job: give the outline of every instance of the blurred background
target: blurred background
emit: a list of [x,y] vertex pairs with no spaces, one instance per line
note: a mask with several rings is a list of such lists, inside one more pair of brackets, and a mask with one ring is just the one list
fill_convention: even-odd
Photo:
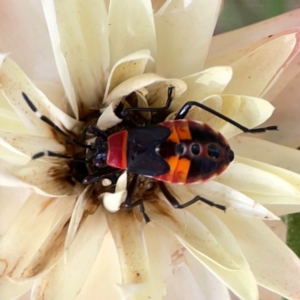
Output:
[[283,13],[300,7],[300,0],[223,0],[223,9],[221,13],[220,17],[215,30],[215,34],[217,34],[239,28],[248,25],[279,15]]

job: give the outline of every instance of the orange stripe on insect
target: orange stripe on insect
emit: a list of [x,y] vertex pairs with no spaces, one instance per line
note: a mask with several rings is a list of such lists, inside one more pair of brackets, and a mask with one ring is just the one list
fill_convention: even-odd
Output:
[[169,156],[166,160],[168,163],[170,167],[170,171],[167,173],[160,175],[154,177],[162,181],[172,182],[174,175],[174,171],[175,173],[178,163],[179,157],[177,156]]
[[186,158],[180,158],[177,165],[176,169],[174,172],[172,182],[175,183],[185,183],[187,178],[191,162],[192,161]]
[[171,133],[168,138],[168,141],[175,143],[175,144],[179,142],[179,139],[178,134],[176,128],[175,121],[173,122],[167,121],[160,124],[161,125],[170,129],[171,131]]
[[176,130],[180,141],[185,140],[191,140],[192,138],[189,127],[189,123],[188,120],[176,120],[174,121]]

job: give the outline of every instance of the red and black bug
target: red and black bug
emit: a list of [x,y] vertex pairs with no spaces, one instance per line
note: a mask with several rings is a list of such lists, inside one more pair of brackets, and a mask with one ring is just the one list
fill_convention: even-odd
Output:
[[[22,95],[30,107],[41,119],[52,127],[72,143],[87,149],[85,156],[81,158],[52,152],[40,152],[33,156],[34,159],[44,156],[54,156],[73,160],[80,164],[86,165],[88,171],[82,180],[82,184],[91,184],[106,178],[110,179],[126,170],[134,174],[128,186],[128,193],[122,207],[129,209],[139,205],[146,222],[151,221],[145,211],[142,199],[132,202],[132,197],[139,175],[156,178],[160,188],[164,195],[175,208],[183,208],[200,201],[225,211],[225,206],[217,204],[198,195],[182,205],[168,190],[164,182],[179,184],[189,184],[207,180],[223,172],[234,158],[234,154],[225,138],[221,133],[216,131],[207,124],[185,119],[186,115],[193,106],[201,108],[236,126],[244,132],[257,133],[269,130],[277,130],[277,126],[249,129],[214,110],[196,101],[188,101],[178,112],[174,120],[165,121],[157,124],[131,128],[123,130],[110,134],[90,125],[84,128],[81,140],[85,140],[86,134],[93,134],[97,139],[90,145],[71,138],[45,116],[40,115],[25,93]],[[168,96],[165,106],[160,108],[126,108],[119,113],[123,119],[135,124],[131,116],[131,112],[147,112],[156,113],[166,111],[171,104],[173,87],[169,87]]]

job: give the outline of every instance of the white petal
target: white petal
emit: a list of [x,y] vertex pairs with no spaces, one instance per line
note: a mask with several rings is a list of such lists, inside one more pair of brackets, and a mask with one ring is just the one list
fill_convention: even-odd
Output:
[[233,53],[237,49],[245,46],[251,43],[280,31],[287,30],[296,27],[300,25],[300,8],[275,17],[261,21],[251,25],[221,34],[217,35],[213,37],[209,53],[209,59],[211,58],[220,56],[226,53]]
[[6,109],[4,108],[0,108],[0,126],[1,130],[8,132],[13,132],[23,134],[30,134],[30,133],[24,125],[23,123],[16,113],[11,110]]
[[104,131],[122,122],[122,119],[118,118],[115,113],[114,111],[116,107],[117,106],[113,103],[110,103],[109,105],[100,116],[97,122],[97,126],[100,130],[104,130]]
[[85,211],[87,203],[92,192],[92,186],[90,185],[85,188],[85,189],[79,196],[74,207],[68,228],[68,230],[66,238],[64,245],[65,255],[65,259],[67,259],[68,251],[74,239]]
[[[231,214],[231,210],[239,214],[250,217],[255,217],[268,220],[276,220],[279,218],[273,214],[264,207],[258,203],[256,203],[250,198],[234,189],[213,180],[211,180],[203,183],[189,185],[185,187],[185,191],[183,194],[183,189],[178,189],[173,185],[168,185],[169,188],[174,191],[183,204],[197,195],[199,195],[217,204],[221,204],[226,206],[226,213]],[[193,214],[200,209],[204,209],[205,208],[199,205],[202,202],[199,202],[197,206],[193,205],[189,209]],[[207,218],[205,216],[201,216],[200,220],[204,220]],[[209,209],[205,209],[206,212]]]
[[[9,279],[1,277],[0,282],[0,287],[1,285],[0,294],[1,299],[23,299],[22,296],[31,290],[32,284],[31,282],[22,284],[18,284],[9,280]],[[30,299],[25,297],[24,297],[24,299]]]
[[[237,155],[259,161],[292,171],[300,174],[300,152],[299,150],[283,146],[247,135],[238,135],[233,138],[229,141],[232,148]],[[276,137],[277,132],[273,133]]]
[[[283,102],[285,106],[290,108],[291,104],[289,103],[293,97],[290,96],[294,94],[293,85],[295,87],[295,82],[299,83],[299,76],[300,52],[294,54],[291,58],[291,60],[288,64],[283,70],[276,82],[263,96],[263,98],[269,100],[275,106],[279,106]],[[296,91],[298,86],[296,85]],[[279,101],[283,99],[284,101]],[[277,101],[277,105],[276,104],[276,99]]]
[[136,51],[146,49],[150,50],[151,54],[155,56],[156,49],[155,36],[155,30],[152,9],[151,1],[147,0],[147,1],[132,0],[128,1],[121,1],[111,0],[109,7],[109,15],[108,19],[109,27],[109,41],[111,60],[111,66],[112,66],[123,57]]
[[149,269],[150,269],[148,282],[144,289],[135,296],[134,300],[137,300],[145,298],[149,296],[153,299],[162,299],[166,294],[166,281],[168,277],[172,277],[172,272],[173,268],[172,264],[171,255],[174,251],[174,247],[175,248],[181,247],[174,236],[163,228],[159,228],[159,235],[158,232],[158,228],[151,222],[145,226],[143,230],[146,244],[147,248],[147,252],[149,261]]
[[150,206],[145,201],[146,210],[152,222],[171,231],[189,251],[195,251],[199,257],[204,257],[220,265],[224,268],[234,270],[240,268],[240,261],[236,256],[229,252],[224,251],[224,249],[222,245],[206,227],[199,220],[194,217],[186,210],[175,209],[164,201],[160,200]]
[[239,242],[255,276],[259,284],[289,299],[298,299],[300,292],[299,280],[300,272],[300,263],[299,259],[261,220],[255,219],[246,219],[240,216],[236,215],[226,222],[230,229],[234,234]]
[[194,277],[203,294],[203,299],[213,300],[218,299],[227,300],[231,299],[227,286],[219,279],[215,275],[211,273],[211,271],[204,266],[198,263],[192,255],[187,252],[184,256],[187,266],[190,270]]
[[[28,97],[33,100],[36,98],[40,98],[39,92],[33,84],[21,69],[10,59],[7,57],[0,70],[0,86],[7,100],[21,119],[25,125],[30,131],[34,132],[38,135],[43,136],[52,136],[51,132],[50,127],[41,121],[31,110],[28,106],[21,94],[23,91],[27,93]],[[41,113],[45,113],[42,110]],[[39,108],[37,104],[38,110]]]
[[[283,90],[277,95],[276,99],[273,99],[272,103],[275,107],[275,110],[271,118],[265,123],[267,126],[276,124],[279,128],[279,132],[276,134],[272,134],[272,132],[267,132],[258,136],[263,139],[264,139],[287,146],[294,148],[299,147],[300,133],[300,127],[298,109],[299,111],[299,91],[300,73],[297,74],[289,84],[285,85]],[[299,71],[300,59],[300,54],[298,60],[299,66],[296,59],[295,63],[298,72]],[[272,87],[271,91],[274,89]]]
[[25,165],[17,166],[11,166],[2,161],[2,169],[0,172],[1,185],[5,186],[16,187],[20,186],[21,187],[33,188],[36,192],[42,195],[55,196],[62,196],[68,194],[76,194],[76,190],[80,191],[81,187],[79,184],[75,184],[67,181],[66,177],[69,171],[67,165],[63,164],[54,164],[40,160],[34,160],[29,163]]
[[148,105],[151,107],[161,107],[165,106],[168,95],[168,90],[171,86],[174,87],[172,96],[173,98],[172,103],[174,103],[175,99],[181,95],[187,90],[187,86],[185,82],[182,80],[175,78],[171,79],[167,79],[163,81],[158,81],[149,86],[146,87],[146,91],[148,91],[148,94],[146,94],[147,98]]
[[123,96],[127,95],[136,90],[138,90],[152,84],[156,82],[163,81],[165,80],[165,78],[156,74],[152,73],[147,73],[138,76],[132,77],[126,80],[121,83],[108,94],[105,100],[105,103],[109,103],[113,101],[114,99],[114,103],[118,103],[116,99],[120,100]]
[[114,214],[106,212],[107,221],[116,245],[122,276],[122,284],[127,285],[144,283],[148,281],[149,273],[149,264],[145,245],[143,235],[143,221],[140,211],[137,218],[134,214],[133,210],[125,211],[121,210]]
[[111,71],[108,80],[104,96],[104,100],[110,92],[116,87],[124,81],[133,77],[143,74],[146,66],[147,62],[152,59],[150,55],[150,50],[142,50],[130,54],[122,58],[116,62]]
[[21,209],[24,203],[31,193],[31,190],[27,189],[19,188],[17,189],[0,186],[0,205],[1,209],[0,218],[0,236],[3,236],[10,226],[14,220]]
[[[51,231],[56,222],[65,224],[66,220],[65,217],[70,214],[73,203],[70,197],[54,198],[45,198],[38,195],[32,195],[26,202],[18,214],[15,220],[1,239],[0,250],[1,263],[0,264],[1,274],[9,274],[12,278],[16,278],[20,277],[23,271],[39,248]],[[18,247],[15,246],[17,243]]]
[[178,299],[176,300],[185,299],[198,299],[213,300],[215,299],[230,300],[229,292],[225,285],[218,280],[218,279],[202,266],[194,260],[194,266],[195,264],[199,265],[198,270],[201,269],[195,275],[191,272],[190,267],[186,263],[182,263],[180,267],[175,271],[173,276],[168,280],[167,293],[167,297],[164,299]]
[[197,251],[191,250],[191,254],[200,261],[218,278],[227,285],[228,288],[241,299],[246,300],[258,300],[258,294],[257,283],[253,274],[248,266],[243,267],[238,270],[229,270],[206,258],[200,257]]
[[3,93],[7,100],[30,131],[40,136],[53,137],[52,128],[47,124],[41,121],[39,118],[29,107],[22,96],[22,92],[26,93],[40,113],[52,119],[56,124],[64,129],[73,130],[76,126],[80,126],[80,123],[71,118],[58,108],[53,105],[45,96],[33,83],[19,67],[15,62],[8,58],[7,57],[0,71],[0,82]]
[[66,299],[75,299],[80,292],[90,273],[93,269],[106,232],[107,232],[107,226],[102,209],[98,209],[94,214],[89,216],[81,225],[76,237],[69,250],[66,265],[62,257],[55,267],[46,276],[41,282],[37,289],[36,293],[45,299],[55,299],[59,298]]
[[[248,96],[228,95],[222,95],[223,105],[221,113],[248,128],[253,128],[262,123],[270,117],[274,109],[274,107],[268,102],[262,99]],[[228,139],[236,134],[242,132],[238,128],[224,121],[219,118],[219,119],[215,127],[218,130]]]
[[179,97],[175,98],[172,104],[173,111],[177,111],[185,102],[193,100],[194,101],[198,101],[202,100],[207,97],[213,95],[221,94],[231,79],[232,75],[232,71],[230,67],[225,66],[223,67],[214,67],[204,70],[201,72],[185,77],[182,79],[187,85],[187,90]]
[[155,16],[155,22],[157,37],[157,72],[167,77],[175,77],[179,78],[199,72],[203,67],[204,61],[206,57],[219,12],[221,1],[217,0],[209,1],[201,0],[189,1],[177,0],[170,2],[159,10]]
[[119,265],[117,253],[115,245],[110,233],[105,235],[102,245],[101,249],[97,258],[95,261],[90,273],[79,294],[77,295],[76,299],[81,300],[98,300],[100,295],[105,295],[105,300],[110,300],[123,299],[124,297],[120,292],[118,285],[121,281],[120,267]]
[[299,52],[300,48],[299,36],[299,29],[291,30],[287,32],[278,34],[280,37],[274,36],[268,39],[271,40],[261,46],[259,41],[257,45],[250,45],[251,52],[247,48],[245,55],[238,59],[234,57],[234,61],[231,65],[233,72],[233,78],[223,93],[244,94],[251,96],[262,96],[271,86],[275,82],[282,70],[290,59]]
[[65,91],[76,118],[80,115],[84,116],[91,107],[95,107],[99,104],[104,93],[105,83],[108,65],[108,42],[107,15],[105,5],[103,1],[85,1],[84,3],[69,1],[58,1],[44,0],[42,3],[48,27],[59,74],[65,89]]
[[219,176],[215,178],[215,181],[225,184],[241,192],[254,200],[263,204],[300,204],[299,179],[300,175],[291,172],[280,168],[247,159],[238,157],[236,157],[236,161],[229,166],[226,171]]
[[104,102],[111,104],[104,111],[101,115],[98,120],[97,125],[100,129],[104,130],[121,122],[121,120],[114,114],[114,110],[117,104],[119,104],[122,98],[137,90],[143,89],[148,86],[153,85],[149,90],[149,94],[152,96],[154,93],[153,101],[157,100],[158,97],[164,101],[163,106],[166,100],[167,94],[167,88],[172,84],[175,88],[175,92],[179,95],[185,90],[186,86],[184,82],[180,80],[176,79],[172,79],[168,80],[156,74],[148,73],[127,79],[121,83],[109,93]]
[[[69,116],[73,115],[73,113],[69,103],[66,96],[63,85],[62,85],[61,81],[54,81],[56,82],[51,81],[35,80],[33,78],[33,82],[40,91],[42,91],[55,107],[59,108],[60,111],[62,111]],[[61,117],[57,117],[58,120]],[[51,110],[51,105],[50,108]]]
[[30,135],[20,134],[13,134],[6,132],[0,132],[0,145],[1,145],[9,149],[12,148],[20,154],[26,155],[27,159],[31,157],[38,152],[45,150],[48,150],[56,152],[61,153],[65,151],[65,147],[64,147],[57,141],[51,138],[43,137],[39,137]]

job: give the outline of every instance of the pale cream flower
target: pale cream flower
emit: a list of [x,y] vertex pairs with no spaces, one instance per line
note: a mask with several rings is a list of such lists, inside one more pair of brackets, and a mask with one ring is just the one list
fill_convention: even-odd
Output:
[[[201,203],[195,204],[183,210],[176,210],[163,200],[159,189],[149,190],[146,184],[137,191],[135,197],[142,197],[151,222],[146,225],[138,209],[111,213],[104,209],[91,187],[85,188],[82,184],[71,182],[67,164],[64,160],[43,158],[28,162],[33,154],[46,150],[63,153],[71,151],[54,130],[35,116],[22,97],[20,92],[25,92],[40,111],[68,133],[80,134],[84,122],[91,112],[107,106],[97,123],[104,130],[121,121],[111,112],[121,99],[135,91],[140,105],[160,106],[165,104],[168,86],[175,86],[176,97],[171,105],[174,112],[188,100],[200,101],[248,127],[254,127],[262,123],[271,115],[273,108],[268,102],[259,98],[272,91],[271,87],[299,51],[299,29],[292,29],[263,38],[250,45],[251,29],[243,44],[236,45],[235,50],[223,46],[222,37],[213,39],[211,59],[206,60],[213,31],[220,7],[220,1],[168,1],[162,6],[155,7],[155,16],[150,1],[87,1],[81,2],[44,0],[41,7],[35,2],[0,2],[4,18],[0,18],[2,53],[1,59],[0,82],[1,86],[0,103],[1,212],[0,227],[0,261],[1,279],[0,298],[13,299],[31,290],[31,298],[43,299],[118,299],[123,296],[135,299],[230,299],[228,288],[242,299],[258,299],[258,284],[290,299],[299,299],[300,289],[298,282],[300,267],[299,260],[268,228],[261,219],[276,219],[275,214],[300,211],[299,175],[283,169],[238,156],[222,175],[207,182],[189,186],[167,185],[182,203],[199,194],[228,208],[226,214]],[[258,156],[262,148],[269,150],[258,159],[285,165],[287,161],[277,162],[283,152],[298,158],[296,150],[281,148],[272,143],[272,152],[263,142],[250,137],[233,139],[241,131],[207,113],[195,109],[187,116],[210,124],[230,139],[236,154],[246,152],[245,156]],[[124,182],[120,180],[117,193],[105,193],[108,200],[124,197]],[[7,30],[17,19],[21,24],[19,29],[15,23],[12,32]],[[216,53],[218,39],[223,53]],[[108,191],[103,186],[99,193]]]

